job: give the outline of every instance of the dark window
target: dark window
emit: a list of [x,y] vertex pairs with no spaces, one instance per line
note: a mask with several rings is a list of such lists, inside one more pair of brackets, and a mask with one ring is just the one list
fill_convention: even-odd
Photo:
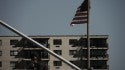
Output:
[[62,66],[62,62],[60,61],[54,61],[53,64],[55,66]]
[[18,55],[18,51],[17,50],[13,50],[11,51],[10,52],[10,56],[17,56]]
[[2,56],[2,51],[0,51],[0,56]]
[[69,39],[69,45],[75,45],[77,43],[77,39]]
[[90,51],[91,57],[96,57],[97,58],[102,57],[106,57],[108,55],[106,54],[107,50],[103,50],[101,49],[102,50],[96,49],[91,49],[91,53]]
[[62,55],[62,50],[54,50],[55,53],[59,55]]
[[57,46],[55,47],[59,47],[61,46]]
[[[77,66],[83,69],[84,69],[86,68],[82,68],[86,65],[82,65],[86,63],[80,60],[81,61],[77,60],[79,61],[74,60],[76,61],[69,61],[72,63]],[[73,66],[72,68],[74,69]],[[81,66],[82,66],[83,67],[81,67]]]
[[2,67],[2,62],[0,60],[0,67]]
[[62,44],[62,40],[60,39],[54,39],[53,42],[54,45],[61,45]]
[[41,57],[44,59],[48,58],[48,53],[44,51],[45,52],[41,52]]
[[69,50],[69,55],[75,55],[77,51],[75,50]]
[[107,43],[105,38],[92,38],[91,41],[91,45],[90,43],[91,46],[100,47],[107,47]]
[[103,60],[98,61],[100,60],[96,61],[98,60],[92,60],[94,61],[90,61],[92,62],[90,63],[93,68],[96,69],[106,69],[107,67],[107,61]]
[[16,63],[18,62],[16,61],[10,61],[10,67],[15,67]]
[[2,46],[2,40],[0,40],[0,46]]
[[70,62],[79,67],[83,69],[86,69],[87,67],[87,61],[86,60],[82,60],[78,61],[80,60],[76,60],[74,61],[70,61]]
[[10,40],[10,45],[14,45],[19,42],[18,41],[17,39],[16,39],[12,40]]
[[69,61],[72,63],[76,65],[79,65],[77,63],[79,62],[77,61]]

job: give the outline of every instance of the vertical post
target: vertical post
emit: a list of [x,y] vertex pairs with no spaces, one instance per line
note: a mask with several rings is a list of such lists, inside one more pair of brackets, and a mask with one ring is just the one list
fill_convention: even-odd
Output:
[[90,39],[89,35],[90,37],[89,32],[89,20],[90,16],[89,18],[90,8],[90,0],[88,0],[88,13],[87,14],[88,18],[87,23],[88,21],[87,26],[87,55],[88,53],[87,58],[87,69],[90,70]]

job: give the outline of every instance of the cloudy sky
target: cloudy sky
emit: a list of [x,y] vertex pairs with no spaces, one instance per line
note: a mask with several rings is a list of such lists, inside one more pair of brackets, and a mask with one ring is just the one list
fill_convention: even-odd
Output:
[[[84,0],[0,0],[0,20],[1,20],[7,23],[15,28],[20,31],[27,35],[85,35],[86,33],[86,25],[75,25],[74,27],[70,27],[70,25],[69,25],[74,15],[77,8],[83,1]],[[124,43],[125,45],[125,33],[124,29],[125,25],[125,0],[91,0],[90,20],[90,34],[99,35],[109,35],[109,41],[108,39],[109,45],[109,50],[110,58],[109,62],[110,70],[121,70],[125,69],[125,57],[124,52],[125,48]],[[1,25],[0,28],[0,35],[15,35],[10,31],[9,31],[3,27]]]

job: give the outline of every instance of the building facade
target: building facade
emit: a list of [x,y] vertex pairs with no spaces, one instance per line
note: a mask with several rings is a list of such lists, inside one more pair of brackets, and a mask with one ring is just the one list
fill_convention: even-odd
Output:
[[[23,38],[19,36],[0,36],[0,70],[75,70],[75,69],[69,66],[60,60],[49,54],[49,53],[38,46]],[[43,45],[57,54],[63,57],[69,61],[76,65],[84,70],[88,69],[87,68],[87,42],[86,35],[82,36],[83,35],[49,35],[47,36],[30,36],[30,37]],[[91,68],[94,70],[109,70],[108,59],[109,61],[108,51],[109,47],[108,46],[108,35],[91,35],[90,38],[90,52],[90,58]]]

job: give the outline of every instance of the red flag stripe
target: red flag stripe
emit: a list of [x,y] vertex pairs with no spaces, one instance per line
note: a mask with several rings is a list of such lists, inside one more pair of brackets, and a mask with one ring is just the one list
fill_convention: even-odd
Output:
[[83,20],[88,18],[86,17],[80,16],[82,17],[77,17],[73,18],[73,22],[75,20],[80,20],[78,21]]
[[87,23],[87,19],[83,19],[85,20],[74,20],[70,23],[73,24],[82,24]]
[[76,12],[75,16],[78,16],[87,15],[87,12]]

